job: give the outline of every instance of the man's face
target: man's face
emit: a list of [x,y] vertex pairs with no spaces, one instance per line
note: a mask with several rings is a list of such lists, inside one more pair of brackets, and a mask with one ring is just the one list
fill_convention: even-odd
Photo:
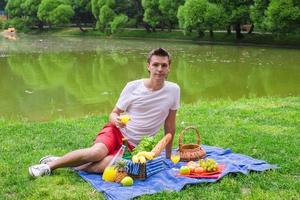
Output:
[[150,73],[150,78],[159,79],[166,79],[168,74],[170,70],[169,59],[168,57],[165,57],[153,55],[151,58],[150,62],[147,67]]

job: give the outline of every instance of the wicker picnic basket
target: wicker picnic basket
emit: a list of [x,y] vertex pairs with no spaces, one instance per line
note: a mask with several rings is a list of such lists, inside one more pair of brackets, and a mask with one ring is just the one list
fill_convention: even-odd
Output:
[[[205,150],[201,147],[201,138],[198,129],[192,126],[188,126],[181,132],[179,136],[179,140],[178,145],[179,143],[180,160],[182,161],[186,161],[197,160],[203,158],[206,154]],[[194,130],[196,134],[197,138],[197,143],[195,144],[183,144],[183,138],[184,134],[189,130]]]

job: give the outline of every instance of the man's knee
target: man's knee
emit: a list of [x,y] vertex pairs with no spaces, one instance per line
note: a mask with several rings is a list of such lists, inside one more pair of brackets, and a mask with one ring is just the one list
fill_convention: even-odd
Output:
[[107,156],[101,160],[101,162],[99,166],[100,173],[102,173],[104,170],[106,168],[113,158],[113,157],[114,156],[111,155]]
[[101,143],[95,143],[91,148],[90,146],[89,157],[90,155],[90,160],[94,162],[97,161],[101,160],[107,156],[109,152],[108,151],[108,150],[105,144]]

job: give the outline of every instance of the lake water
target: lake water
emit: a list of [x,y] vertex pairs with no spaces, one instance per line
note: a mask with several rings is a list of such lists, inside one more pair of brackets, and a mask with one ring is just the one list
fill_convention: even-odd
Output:
[[146,55],[152,48],[163,47],[170,51],[173,57],[171,71],[168,80],[179,83],[181,90],[181,103],[193,103],[203,99],[232,99],[273,96],[277,97],[300,96],[300,50],[272,48],[216,45],[208,45],[187,43],[137,40],[125,40],[101,39],[94,37],[66,37],[20,36],[15,42],[0,37],[0,117],[17,120],[22,119],[33,121],[45,121],[55,119],[59,117],[72,118],[80,117],[91,114],[110,113],[127,81],[147,77],[148,73],[146,69]]

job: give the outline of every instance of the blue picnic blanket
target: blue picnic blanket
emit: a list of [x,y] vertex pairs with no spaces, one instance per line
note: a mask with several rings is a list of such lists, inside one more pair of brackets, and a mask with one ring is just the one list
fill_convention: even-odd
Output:
[[[218,179],[213,179],[203,178],[199,179],[176,176],[178,174],[178,170],[174,170],[174,164],[170,160],[166,159],[164,161],[167,167],[166,169],[149,177],[145,181],[139,180],[135,180],[133,185],[128,187],[124,187],[117,183],[112,183],[103,181],[101,174],[94,174],[88,173],[81,171],[77,171],[80,176],[85,180],[90,183],[93,187],[99,191],[104,193],[106,199],[115,200],[122,200],[131,199],[135,197],[147,194],[152,194],[168,190],[171,191],[180,191],[185,185],[190,184],[198,184],[208,182],[216,182],[224,176],[230,173],[242,173],[246,175],[251,171],[263,171],[277,168],[277,166],[269,164],[262,160],[258,160],[248,156],[240,154],[233,153],[230,149],[224,149],[216,147],[203,145],[202,146],[206,151],[207,157],[215,159],[217,162],[225,165],[225,170]],[[181,162],[176,165],[177,168],[185,164]]]

